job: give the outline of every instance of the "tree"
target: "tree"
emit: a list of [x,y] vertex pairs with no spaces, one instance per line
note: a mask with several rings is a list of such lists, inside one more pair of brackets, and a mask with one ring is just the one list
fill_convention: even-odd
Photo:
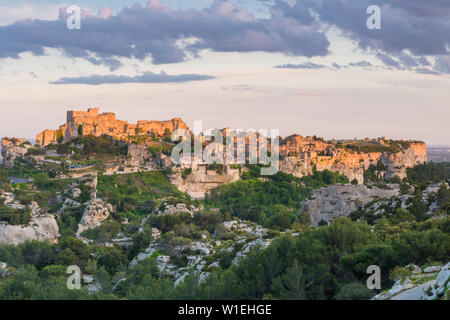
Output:
[[335,297],[336,300],[369,300],[375,295],[373,291],[369,290],[365,285],[359,282],[353,282],[344,285],[339,292]]
[[57,144],[61,144],[64,138],[64,134],[62,129],[60,129],[56,131],[56,141],[59,143]]
[[113,247],[114,248],[105,248],[104,252],[100,256],[98,260],[99,267],[104,267],[110,274],[114,274],[127,266],[128,262],[127,256],[123,252],[118,249]]
[[299,215],[298,220],[300,224],[305,225],[307,226],[311,224],[311,218],[310,214],[306,211],[301,211]]
[[439,207],[443,207],[450,202],[450,189],[444,184],[442,184],[437,193],[437,203]]
[[292,266],[288,268],[284,274],[275,279],[273,283],[271,288],[275,295],[281,299],[286,300],[306,300],[306,295],[305,291],[307,286],[313,283],[306,284],[305,278],[303,274],[303,268],[300,264],[296,258],[293,262]]
[[428,209],[423,200],[421,192],[419,192],[412,198],[411,203],[411,205],[409,209],[411,212],[416,218],[416,219],[421,220],[425,217],[425,214],[427,210]]
[[172,133],[170,129],[168,128],[167,127],[164,131],[164,133],[163,137],[165,141],[171,141],[172,135]]
[[411,189],[410,185],[406,182],[402,182],[400,185],[400,194],[405,195],[409,195],[411,193]]

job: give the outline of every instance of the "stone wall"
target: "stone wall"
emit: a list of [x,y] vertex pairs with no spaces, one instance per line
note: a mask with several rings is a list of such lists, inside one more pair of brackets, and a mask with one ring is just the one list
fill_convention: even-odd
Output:
[[[117,140],[127,140],[128,137],[132,136],[148,134],[162,136],[167,128],[172,132],[177,129],[188,129],[187,125],[180,119],[176,118],[166,121],[140,121],[136,124],[131,124],[125,121],[116,119],[115,113],[99,113],[99,108],[94,108],[87,111],[67,111],[67,122],[58,128],[63,136],[63,141],[68,141],[78,136],[78,131],[81,125],[83,135],[91,135],[95,136],[108,135]],[[36,144],[44,146],[57,142],[57,130],[45,130],[37,135]]]

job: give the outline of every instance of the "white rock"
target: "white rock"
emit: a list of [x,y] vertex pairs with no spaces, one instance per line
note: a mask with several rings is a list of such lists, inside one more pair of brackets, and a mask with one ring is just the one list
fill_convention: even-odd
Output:
[[208,272],[202,272],[199,277],[199,283],[202,283],[209,277],[210,273]]
[[170,260],[170,256],[165,256],[161,255],[157,257],[157,262],[160,263],[165,263],[167,264]]
[[437,293],[438,295],[442,295],[444,292],[446,288],[446,285],[450,279],[450,263],[447,263],[441,270],[438,275],[436,279],[437,289]]
[[161,232],[160,230],[156,228],[152,228],[152,237],[153,239],[157,239],[161,237]]
[[220,266],[220,265],[218,261],[216,261],[214,262],[208,266],[208,269],[219,268]]
[[86,208],[83,213],[80,223],[78,225],[78,229],[76,235],[78,238],[85,230],[93,229],[100,226],[102,222],[108,218],[113,209],[110,203],[105,203],[102,199],[94,198],[88,202]]
[[46,215],[32,216],[31,220],[28,226],[23,226],[11,225],[4,223],[0,223],[0,244],[9,245],[17,245],[26,241],[31,240],[43,241],[48,240],[52,242],[57,242],[60,235],[58,226],[53,215],[47,213]]
[[93,275],[83,275],[82,277],[84,282],[87,284],[93,283],[94,281],[95,280]]
[[424,273],[431,273],[438,272],[443,268],[440,266],[432,266],[428,267],[424,269]]
[[190,250],[194,252],[198,252],[202,254],[203,255],[210,255],[215,250],[213,250],[211,245],[206,243],[197,241],[198,242],[195,242],[191,243],[190,248]]
[[390,198],[399,195],[399,189],[397,185],[391,190],[386,190],[375,187],[369,188],[364,185],[333,185],[328,187],[322,188],[315,190],[311,193],[310,199],[306,200],[301,203],[301,211],[307,211],[310,215],[312,225],[317,226],[321,220],[329,222],[334,218],[338,216],[347,216],[352,212],[358,209],[354,201],[359,200],[363,206],[364,205],[377,198]]
[[412,270],[410,271],[414,274],[418,274],[422,273],[422,269],[418,266],[414,264],[409,264],[409,265],[405,267],[410,270]]
[[175,280],[174,284],[175,288],[177,286],[184,281],[184,280],[188,274],[186,271],[185,273]]

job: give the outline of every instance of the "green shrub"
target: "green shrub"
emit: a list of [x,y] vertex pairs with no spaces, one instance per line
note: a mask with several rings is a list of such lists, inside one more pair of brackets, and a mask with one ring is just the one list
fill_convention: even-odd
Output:
[[370,290],[363,284],[359,282],[353,282],[344,285],[339,292],[335,297],[336,300],[369,300],[376,294],[371,290]]

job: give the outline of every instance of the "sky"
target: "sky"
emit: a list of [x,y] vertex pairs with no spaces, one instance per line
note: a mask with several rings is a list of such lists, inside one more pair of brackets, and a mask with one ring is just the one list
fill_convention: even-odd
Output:
[[[291,134],[316,135],[327,139],[377,137],[422,140],[432,145],[450,145],[450,1],[446,0],[268,0],[160,0],[99,0],[41,1],[1,0],[0,5],[0,135],[31,138],[44,129],[54,129],[65,122],[66,111],[100,107],[103,112],[115,112],[119,119],[135,122],[139,120],[165,120],[180,116],[192,127],[195,120],[203,121],[203,128],[279,129],[284,137]],[[81,7],[81,29],[69,30],[66,23],[70,15],[66,8],[72,5]],[[380,7],[381,29],[369,29],[367,8],[374,4]]]

